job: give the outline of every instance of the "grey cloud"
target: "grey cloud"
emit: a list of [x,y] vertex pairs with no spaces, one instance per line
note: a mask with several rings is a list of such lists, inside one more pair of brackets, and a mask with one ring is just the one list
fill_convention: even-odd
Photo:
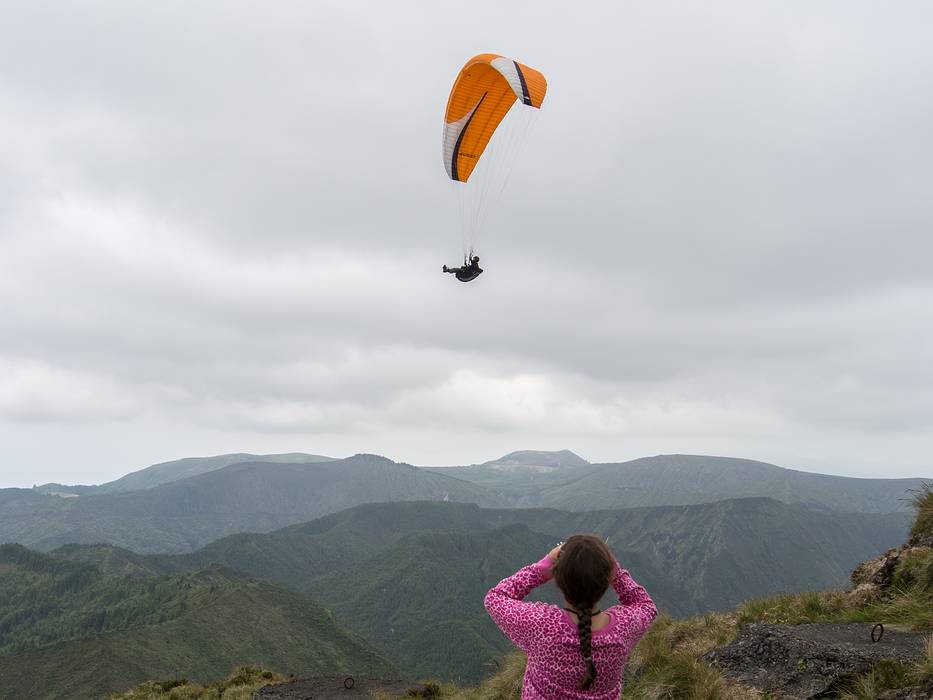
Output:
[[[145,425],[174,431],[175,438],[153,437],[168,458],[247,439],[294,450],[302,437],[346,450],[378,448],[409,461],[438,460],[448,446],[567,447],[619,459],[638,449],[725,452],[871,474],[893,465],[914,473],[931,446],[933,306],[930,176],[933,50],[923,29],[933,17],[927,4],[823,3],[591,4],[573,12],[558,3],[480,4],[470,17],[444,5],[307,3],[203,5],[168,3],[139,9],[105,1],[80,11],[45,2],[8,5],[0,32],[0,364],[15,380],[0,397],[10,455],[24,455],[35,436],[64,436],[77,421],[145,444]],[[550,95],[483,240],[485,276],[475,285],[455,285],[437,269],[458,255],[456,206],[439,157],[441,112],[453,74],[468,55],[492,48],[544,69]],[[103,459],[116,471],[128,468],[126,445],[114,445]],[[36,450],[35,466],[54,470],[52,453]]]

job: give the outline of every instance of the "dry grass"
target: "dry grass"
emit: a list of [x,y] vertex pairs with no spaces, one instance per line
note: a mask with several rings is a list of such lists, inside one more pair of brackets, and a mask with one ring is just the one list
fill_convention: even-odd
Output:
[[710,667],[701,659],[704,654],[733,640],[738,628],[736,614],[709,614],[702,617],[680,620],[675,620],[667,616],[660,616],[636,648],[629,662],[623,698],[637,700],[753,700],[763,697],[757,691],[730,684],[717,670]]
[[920,681],[926,683],[933,683],[933,634],[928,639],[925,648],[925,655],[916,663],[916,673]]
[[471,689],[458,690],[448,695],[442,696],[454,700],[520,700],[522,685],[526,663],[526,656],[519,652],[514,652],[501,660],[501,666],[499,672],[482,682],[478,687]]

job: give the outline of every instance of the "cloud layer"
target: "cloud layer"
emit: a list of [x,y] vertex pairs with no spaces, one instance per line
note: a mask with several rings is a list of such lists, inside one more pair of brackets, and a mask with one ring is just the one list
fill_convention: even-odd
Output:
[[[617,460],[658,452],[709,452],[754,457],[795,467],[861,475],[930,475],[933,446],[933,197],[933,50],[924,29],[933,18],[928,4],[805,3],[592,3],[569,10],[559,3],[474,3],[468,17],[455,5],[308,3],[194,5],[168,2],[144,10],[106,1],[79,12],[36,1],[8,6],[0,32],[0,477],[0,485],[103,480],[153,461],[212,452],[301,450],[337,455],[366,450],[417,463],[465,463],[522,447],[575,449],[591,460]],[[468,56],[494,49],[540,68],[550,79],[550,92],[506,190],[480,238],[486,274],[473,285],[458,285],[438,269],[460,253],[458,206],[439,157],[442,110],[455,72]]]

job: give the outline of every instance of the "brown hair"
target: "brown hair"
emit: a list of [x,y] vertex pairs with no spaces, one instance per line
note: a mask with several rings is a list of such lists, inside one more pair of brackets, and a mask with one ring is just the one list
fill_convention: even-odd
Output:
[[588,690],[595,681],[597,673],[592,657],[592,610],[608,589],[611,579],[614,563],[613,555],[603,540],[593,534],[578,534],[570,537],[563,545],[553,571],[555,582],[568,602],[578,610],[578,631],[581,649],[587,669],[586,674],[581,684],[581,689]]

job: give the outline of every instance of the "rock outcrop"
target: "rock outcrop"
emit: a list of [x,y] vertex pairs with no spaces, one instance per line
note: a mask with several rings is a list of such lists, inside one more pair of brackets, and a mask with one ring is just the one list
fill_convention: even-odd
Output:
[[[707,662],[720,668],[725,676],[735,681],[788,698],[805,699],[821,697],[841,681],[870,669],[873,664],[883,659],[893,659],[908,662],[918,659],[924,653],[925,635],[887,628],[878,640],[879,631],[872,624],[850,623],[846,624],[809,624],[790,626],[763,624],[751,624],[744,626],[736,640],[731,644],[708,653],[704,658]],[[877,642],[872,640],[873,628]]]
[[900,577],[900,584],[911,583],[911,578],[915,573],[908,567],[901,567],[900,575],[896,572],[902,563],[923,558],[930,553],[929,537],[925,538],[916,537],[900,548],[890,550],[878,557],[859,564],[851,574],[852,588],[847,595],[849,604],[859,607],[881,600],[890,594],[892,585],[895,581],[896,574]]

